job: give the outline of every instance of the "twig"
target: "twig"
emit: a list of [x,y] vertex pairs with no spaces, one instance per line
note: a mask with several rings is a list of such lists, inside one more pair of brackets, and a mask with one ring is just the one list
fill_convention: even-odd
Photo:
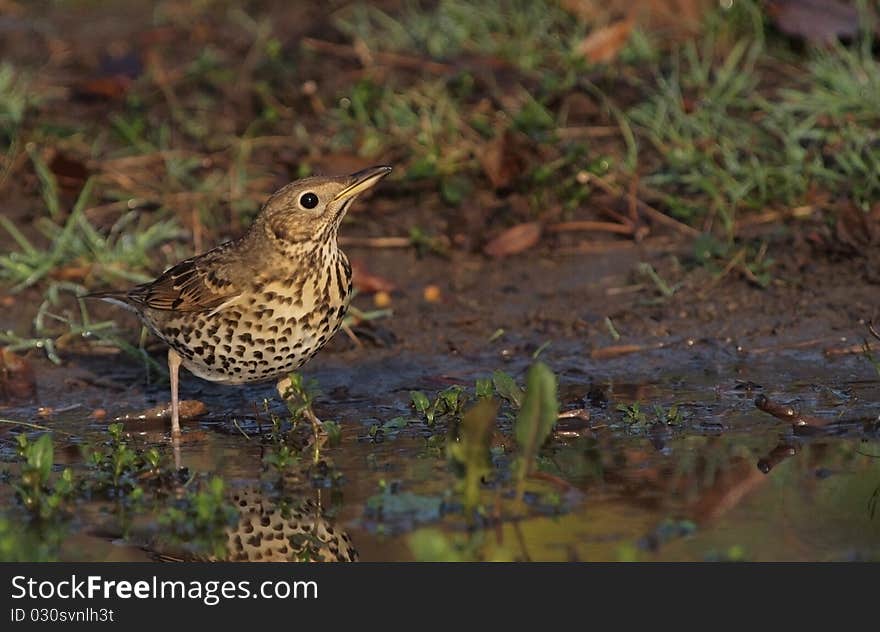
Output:
[[723,270],[708,282],[704,288],[699,292],[699,296],[703,297],[707,292],[713,288],[735,268],[738,266],[745,257],[746,253],[746,249],[744,248],[738,251],[730,260]]
[[814,206],[810,205],[792,208],[780,211],[770,211],[749,216],[737,221],[735,227],[734,232],[738,232],[741,228],[751,226],[777,222],[784,219],[802,219],[809,218],[816,210]]
[[616,241],[605,241],[601,242],[589,241],[582,242],[576,246],[565,248],[558,248],[555,252],[560,255],[573,254],[573,255],[594,254],[604,253],[610,251],[634,248],[637,245],[632,241],[614,240]]
[[827,357],[830,357],[846,355],[861,354],[871,350],[870,349],[867,342],[847,346],[839,348],[830,347],[823,350],[823,354]]
[[638,344],[616,345],[595,349],[591,353],[591,359],[609,359],[629,354],[665,348],[671,344],[670,342],[657,342],[649,344]]
[[241,434],[248,440],[250,440],[250,436],[242,429],[237,419],[233,418],[233,424],[236,429],[238,429]]
[[69,436],[75,436],[72,434],[67,432],[41,425],[26,422],[0,418],[0,424],[5,424],[13,426],[21,426],[37,430],[41,430],[56,433],[63,434]]
[[339,245],[359,247],[382,248],[406,248],[412,246],[412,240],[408,237],[339,237]]
[[632,235],[635,233],[633,225],[627,225],[611,222],[581,220],[583,221],[569,221],[550,224],[545,227],[548,232],[562,232],[585,231],[608,232],[617,234]]
[[555,130],[556,134],[562,138],[576,138],[580,137],[597,138],[612,136],[619,134],[619,128],[615,126],[571,126],[559,128]]
[[801,341],[751,349],[746,351],[750,354],[762,354],[770,352],[773,353],[783,350],[792,349],[799,349],[817,346],[830,343],[833,339],[825,338],[815,338]]
[[[454,67],[447,64],[444,64],[421,58],[386,52],[370,52],[369,57],[383,64],[435,74],[445,75],[454,71]],[[365,55],[354,46],[335,43],[310,37],[306,37],[301,40],[302,44],[309,48],[339,57],[358,60],[363,64]]]
[[348,324],[344,324],[340,327],[344,332],[352,341],[358,348],[362,348],[364,346],[357,336]]
[[[636,198],[635,202],[639,210],[647,215],[656,222],[667,226],[689,237],[696,237],[700,235],[699,231],[665,214],[649,205],[642,200]],[[601,189],[608,194],[619,198],[626,199],[627,195],[622,193],[618,188],[596,175],[588,172],[582,172],[582,178],[585,184],[590,182],[594,183]]]

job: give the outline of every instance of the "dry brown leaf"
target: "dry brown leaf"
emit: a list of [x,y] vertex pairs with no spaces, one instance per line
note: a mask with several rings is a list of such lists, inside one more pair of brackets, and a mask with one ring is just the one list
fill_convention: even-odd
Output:
[[593,63],[607,63],[614,60],[629,40],[634,24],[634,19],[627,18],[593,31],[577,46],[577,52]]
[[852,38],[858,34],[860,23],[858,9],[854,6],[845,4],[836,0],[766,0],[767,12],[778,29],[787,35],[802,38],[814,44],[831,44],[841,37]]
[[485,245],[484,252],[488,255],[494,257],[502,257],[519,253],[529,249],[536,245],[540,239],[542,231],[542,226],[540,222],[525,222],[505,230]]
[[380,276],[371,273],[367,268],[364,262],[360,260],[354,260],[352,263],[353,287],[361,294],[371,294],[379,292],[389,293],[394,291],[396,287],[393,282]]
[[640,27],[662,35],[665,41],[669,41],[692,35],[700,29],[704,13],[717,4],[717,0],[561,0],[562,7],[582,23],[588,25],[607,23],[624,16],[635,19]]
[[101,77],[85,81],[79,84],[75,89],[76,96],[82,99],[89,100],[93,99],[98,100],[120,100],[125,97],[132,82],[130,78],[121,75],[106,77]]
[[480,163],[484,172],[492,185],[496,189],[503,189],[508,187],[519,178],[528,166],[527,158],[530,152],[527,141],[508,130],[485,145],[479,156]]
[[30,400],[36,397],[36,383],[34,371],[29,361],[25,358],[14,353],[7,348],[1,348],[0,353],[0,401],[23,400]]

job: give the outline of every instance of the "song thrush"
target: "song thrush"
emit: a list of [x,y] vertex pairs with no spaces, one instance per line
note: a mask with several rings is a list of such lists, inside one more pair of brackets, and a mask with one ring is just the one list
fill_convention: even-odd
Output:
[[306,178],[284,186],[270,197],[245,235],[171,267],[155,280],[123,292],[99,292],[90,296],[116,303],[136,312],[145,325],[169,346],[168,357],[172,403],[172,436],[179,436],[178,377],[180,364],[202,379],[229,384],[239,384],[283,377],[309,360],[338,331],[352,296],[351,265],[337,244],[337,233],[341,220],[357,195],[370,188],[393,169],[389,166],[375,166],[348,176]]

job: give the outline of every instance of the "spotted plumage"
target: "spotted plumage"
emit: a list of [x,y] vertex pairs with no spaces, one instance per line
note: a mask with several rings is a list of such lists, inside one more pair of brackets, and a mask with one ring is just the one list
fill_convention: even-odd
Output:
[[172,382],[172,432],[179,433],[177,414],[177,369],[180,364],[202,379],[228,384],[239,384],[280,378],[308,361],[340,328],[352,293],[351,265],[337,245],[337,232],[343,216],[357,195],[374,185],[392,169],[380,165],[348,176],[308,178],[289,184],[271,196],[246,234],[203,254],[178,263],[153,281],[122,293],[114,292],[91,295],[120,304],[136,312],[147,326],[169,346],[169,365]]
[[302,561],[325,562],[354,562],[358,560],[358,554],[348,534],[326,517],[317,503],[312,500],[292,502],[288,499],[274,499],[259,488],[241,488],[233,491],[230,499],[240,514],[236,526],[226,529],[225,556],[212,555],[207,557],[188,553],[178,547],[170,547],[157,540],[147,547],[156,558],[165,561],[295,562]]

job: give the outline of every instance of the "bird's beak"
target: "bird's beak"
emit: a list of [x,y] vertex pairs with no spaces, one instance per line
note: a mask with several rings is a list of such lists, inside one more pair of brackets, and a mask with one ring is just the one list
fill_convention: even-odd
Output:
[[372,187],[380,180],[392,171],[392,166],[383,165],[368,168],[355,173],[349,176],[349,184],[334,197],[334,202],[351,198]]

